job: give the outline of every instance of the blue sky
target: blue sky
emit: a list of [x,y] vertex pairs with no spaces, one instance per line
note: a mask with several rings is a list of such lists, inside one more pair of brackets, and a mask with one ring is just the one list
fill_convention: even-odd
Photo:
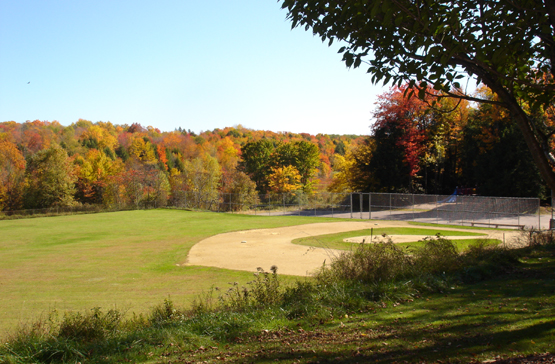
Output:
[[85,1],[47,0],[0,0],[0,121],[57,120],[65,126],[81,118],[93,121],[110,121],[115,124],[130,124],[135,122],[167,131],[180,127],[196,132],[240,124],[251,129],[316,133],[355,134],[368,134],[376,96],[387,90],[381,85],[372,85],[370,76],[363,69],[347,70],[337,51],[341,45],[329,47],[304,29],[293,29],[278,1],[271,0],[162,0],[152,1],[108,0]]

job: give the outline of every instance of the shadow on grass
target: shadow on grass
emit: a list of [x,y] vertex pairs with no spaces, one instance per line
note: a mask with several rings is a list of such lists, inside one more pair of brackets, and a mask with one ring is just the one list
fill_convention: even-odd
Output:
[[421,299],[409,304],[386,308],[376,314],[362,314],[347,319],[333,329],[321,327],[310,331],[299,330],[277,335],[271,333],[257,338],[259,344],[257,349],[251,348],[252,355],[230,360],[237,363],[242,362],[264,363],[274,361],[297,363],[434,362],[440,360],[454,362],[479,362],[490,359],[555,351],[555,259],[540,263],[533,259],[525,263],[522,268],[512,274],[478,284],[453,289],[446,293],[430,296],[429,300]]

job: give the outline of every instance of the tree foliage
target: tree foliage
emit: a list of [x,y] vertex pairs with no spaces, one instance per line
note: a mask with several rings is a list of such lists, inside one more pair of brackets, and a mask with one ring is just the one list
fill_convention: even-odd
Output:
[[268,191],[268,177],[270,173],[270,167],[272,164],[272,155],[275,149],[274,143],[267,139],[261,139],[261,140],[250,142],[245,144],[242,149],[242,159],[239,163],[240,168],[255,182],[259,191]]
[[408,89],[407,84],[400,87],[393,87],[386,93],[379,97],[377,109],[374,113],[375,122],[373,129],[376,146],[371,164],[376,173],[376,177],[387,191],[393,191],[403,185],[408,185],[412,193],[413,180],[421,168],[421,160],[424,153],[427,139],[426,131],[433,122],[433,117],[425,100],[403,97]]
[[24,178],[26,162],[22,154],[14,143],[7,141],[0,141],[0,211],[5,210],[12,210],[21,209],[23,201]]
[[327,190],[338,193],[363,191],[364,192],[370,191],[374,192],[376,187],[374,172],[369,166],[373,156],[375,147],[374,143],[374,139],[367,139],[365,143],[353,146],[344,156],[337,154],[333,156],[335,173],[331,184]]
[[[242,149],[242,159],[239,165],[242,170],[249,175],[256,184],[258,189],[263,193],[273,190],[282,190],[276,185],[283,185],[284,178],[288,179],[293,174],[293,170],[299,177],[299,183],[306,192],[312,192],[314,181],[310,180],[315,176],[317,167],[320,163],[320,151],[316,144],[303,140],[288,142],[280,142],[276,145],[267,139],[262,139],[257,141],[246,143]],[[273,186],[270,185],[270,180],[273,180]],[[285,175],[290,176],[285,178]],[[276,182],[279,180],[283,182]]]
[[541,181],[538,170],[532,160],[530,153],[521,137],[519,129],[512,123],[506,112],[495,105],[483,104],[478,108],[470,113],[468,122],[463,131],[463,142],[461,146],[461,153],[466,157],[462,160],[461,169],[461,175],[466,186],[476,186],[478,194],[490,196],[510,196],[525,197],[530,196],[547,197],[544,185]]
[[302,187],[301,180],[301,176],[295,167],[288,165],[283,167],[272,168],[271,173],[269,177],[269,183],[270,191],[280,194],[285,193],[289,193],[297,190]]
[[[494,103],[508,110],[519,129],[543,178],[555,190],[554,158],[549,149],[555,129],[532,115],[544,113],[551,107],[555,98],[555,5],[552,1],[532,0],[496,1],[452,0],[448,1],[376,0],[365,1],[351,0],[282,0],[282,7],[286,9],[293,26],[303,26],[331,44],[335,41],[341,41],[342,46],[339,50],[347,67],[358,67],[366,63],[373,82],[392,82],[399,86],[406,82],[417,88],[416,94],[424,99],[428,85],[448,96],[486,103]],[[463,94],[461,81],[469,76],[490,88],[499,98],[495,101]]]
[[70,160],[66,151],[56,144],[49,148],[38,152],[29,158],[26,171],[28,183],[26,187],[25,196],[25,204],[27,208],[42,208],[56,206],[66,207],[75,204],[74,198],[76,177]]
[[[451,194],[457,186],[482,195],[525,197],[529,196],[546,197],[545,187],[518,128],[511,120],[507,110],[495,104],[479,104],[477,108],[471,108],[465,103],[453,104],[453,99],[441,99],[432,107],[423,100],[402,97],[407,91],[404,87],[393,87],[387,92],[380,96],[374,115],[376,119],[372,134],[365,145],[357,146],[348,151],[345,158],[334,156],[334,167],[336,171],[330,191],[420,192],[443,194]],[[496,99],[489,89],[480,89],[480,97]],[[445,108],[451,112],[445,113]]]

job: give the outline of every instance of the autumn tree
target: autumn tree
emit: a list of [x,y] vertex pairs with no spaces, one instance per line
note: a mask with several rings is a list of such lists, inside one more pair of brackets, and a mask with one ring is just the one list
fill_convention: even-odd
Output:
[[[538,197],[543,198],[547,197],[545,187],[541,180],[538,169],[534,163],[518,128],[511,120],[507,110],[496,105],[483,104],[470,113],[467,125],[463,129],[463,141],[460,149],[464,156],[461,167],[462,171],[461,175],[462,185],[476,188],[479,194],[491,196]],[[482,97],[497,97],[486,91]]]
[[0,211],[5,210],[16,210],[21,208],[23,204],[23,195],[25,179],[25,172],[26,162],[22,154],[14,143],[7,141],[0,141]]
[[462,146],[464,129],[468,122],[469,114],[472,109],[466,100],[458,100],[450,98],[446,98],[435,104],[433,108],[429,111],[433,117],[433,122],[426,131],[427,139],[424,154],[422,158],[421,176],[423,180],[422,185],[426,193],[447,194],[451,194],[456,186],[460,186],[462,182],[462,172],[461,165],[466,157],[463,153]]
[[[340,41],[342,46],[339,50],[347,67],[367,66],[373,82],[392,82],[399,86],[407,82],[420,89],[415,93],[424,99],[428,85],[450,97],[497,105],[509,111],[511,119],[517,126],[543,178],[551,189],[555,191],[555,159],[550,148],[551,141],[555,136],[555,128],[531,116],[543,112],[551,107],[555,98],[555,7],[551,1],[531,0],[478,2],[469,0],[449,1],[372,0],[363,2],[352,0],[281,0],[282,7],[287,9],[293,27],[302,26],[330,43]],[[497,100],[486,99],[459,92],[453,93],[453,89],[462,90],[461,80],[469,76],[479,84],[483,83],[498,96]]]
[[98,125],[92,125],[81,134],[80,139],[81,144],[86,147],[92,149],[97,149],[107,153],[113,152],[116,148],[118,142],[115,136],[110,133],[110,131]]
[[301,180],[301,176],[297,169],[291,165],[286,165],[288,166],[272,168],[269,177],[269,187],[271,192],[280,194],[284,193],[288,193],[299,190],[302,186]]
[[[300,183],[305,192],[311,192],[313,188],[313,181],[310,180],[316,174],[316,169],[320,162],[318,146],[305,140],[301,140],[287,143],[277,143],[277,147],[272,142],[266,139],[262,139],[258,141],[247,143],[242,149],[242,159],[239,165],[242,170],[249,175],[256,184],[260,192],[266,192],[272,189],[269,184],[270,180],[270,175],[280,168],[282,173],[284,168],[290,166],[294,168],[300,177]],[[289,172],[293,170],[288,169]]]
[[332,182],[328,188],[329,191],[338,193],[362,191],[367,192],[373,191],[377,189],[376,182],[373,173],[369,167],[375,148],[373,139],[367,139],[365,143],[354,145],[346,152],[345,156],[338,154],[334,155],[333,162],[335,173]]
[[246,207],[249,207],[257,203],[258,199],[258,193],[256,189],[256,184],[243,172],[236,170],[231,171],[223,171],[221,182],[221,187],[220,191],[222,198],[223,208],[238,211]]
[[122,180],[127,201],[135,208],[143,207],[152,207],[165,206],[169,195],[170,187],[168,179],[165,173],[158,168],[156,162],[143,162],[136,158],[131,158],[126,164],[126,168],[125,172],[122,176]]
[[408,85],[400,87],[393,87],[387,92],[379,96],[377,109],[374,113],[375,123],[373,127],[373,137],[375,144],[375,148],[369,167],[372,171],[379,184],[379,189],[388,192],[398,191],[404,189],[412,192],[417,182],[417,175],[421,168],[421,158],[424,154],[426,138],[426,129],[433,122],[426,103],[416,98],[405,98],[404,94],[408,89]]
[[263,139],[254,142],[250,142],[244,145],[241,150],[242,158],[239,164],[240,170],[246,173],[256,184],[259,191],[264,192],[268,190],[268,176],[270,172],[270,167],[272,164],[272,157],[275,147],[273,143],[267,139]]
[[156,161],[155,148],[150,142],[147,137],[142,137],[139,135],[133,135],[131,143],[128,149],[129,155],[134,157],[144,162],[151,162]]
[[216,159],[210,156],[196,157],[195,159],[186,161],[184,175],[187,192],[186,196],[189,206],[200,208],[210,208],[213,204],[217,203],[218,197],[218,191],[221,175],[221,169]]
[[80,156],[75,159],[77,182],[77,197],[81,202],[88,203],[102,203],[102,199],[108,176],[114,175],[120,172],[124,167],[120,160],[114,161],[103,152],[96,149],[90,149],[84,158]]
[[76,177],[74,171],[73,166],[65,150],[58,145],[54,145],[49,148],[38,152],[29,158],[26,170],[27,184],[25,192],[25,206],[28,208],[46,208],[56,206],[67,207],[75,204],[74,198]]
[[317,166],[319,165],[319,150],[316,144],[305,141],[299,141],[297,142],[293,142],[295,157],[295,162],[291,165],[296,168],[300,176],[300,181],[306,191],[309,192],[314,188],[310,180],[315,174]]

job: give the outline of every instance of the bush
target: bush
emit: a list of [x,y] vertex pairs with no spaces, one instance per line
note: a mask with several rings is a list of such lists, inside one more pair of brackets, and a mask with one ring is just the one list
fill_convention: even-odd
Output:
[[434,274],[432,275],[449,273],[460,269],[461,263],[460,256],[455,244],[451,241],[438,235],[434,238],[428,237],[423,240],[424,244],[423,246],[412,250],[414,270],[417,275]]
[[531,247],[542,247],[555,248],[555,239],[553,235],[553,231],[527,231],[523,233],[528,235],[528,245]]
[[317,279],[322,282],[339,281],[350,281],[366,283],[373,283],[385,281],[393,281],[405,277],[410,271],[412,262],[402,249],[390,241],[358,245],[353,251],[343,252],[335,259],[329,267],[322,267],[317,274]]
[[[271,266],[272,273],[265,272],[260,266],[254,274],[255,278],[248,282],[246,286],[241,286],[236,282],[229,283],[230,287],[226,291],[222,291],[217,287],[213,287],[209,292],[198,297],[194,300],[191,312],[193,314],[199,314],[221,310],[234,310],[243,311],[247,309],[261,307],[266,307],[278,304],[282,298],[282,292],[280,282],[277,273],[277,266]],[[214,292],[221,292],[218,297],[214,300]]]
[[289,319],[307,319],[310,321],[328,321],[332,316],[332,310],[328,304],[332,294],[332,290],[327,287],[328,289],[310,281],[301,281],[297,280],[294,286],[286,288],[282,296],[282,306],[286,311],[286,317]]
[[163,303],[159,305],[154,307],[151,312],[149,319],[150,323],[155,324],[162,324],[167,323],[178,320],[183,320],[185,316],[183,312],[179,310],[175,307],[173,301],[169,299],[164,299]]
[[509,272],[515,269],[519,263],[519,255],[518,251],[499,246],[488,244],[487,240],[478,240],[475,244],[471,245],[462,255],[462,280],[468,282],[473,282],[493,277],[496,275]]
[[[93,308],[89,313],[67,313],[60,321],[56,311],[51,312],[47,319],[39,320],[29,327],[22,327],[17,331],[17,335],[8,339],[4,348],[0,347],[0,362],[4,363],[69,362],[77,362],[83,360],[90,354],[91,348],[102,345],[112,337],[116,336],[124,315],[118,310],[110,310],[104,313],[98,308]],[[6,348],[9,355],[6,355]]]

